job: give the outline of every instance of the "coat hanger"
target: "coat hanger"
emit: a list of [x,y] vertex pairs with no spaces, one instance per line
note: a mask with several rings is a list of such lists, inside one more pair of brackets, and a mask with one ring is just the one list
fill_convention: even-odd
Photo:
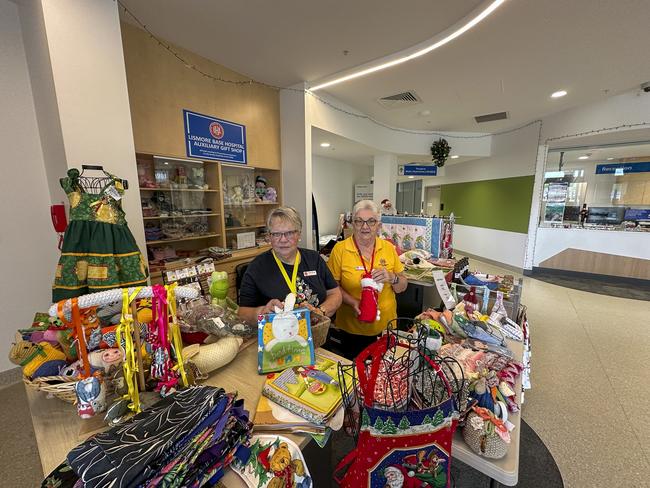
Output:
[[[100,165],[96,165],[82,164],[82,170],[78,178],[84,178],[84,184],[82,185],[86,191],[99,192],[102,190],[107,179],[114,179],[116,178],[109,173]],[[100,171],[106,176],[97,177],[99,176],[84,176],[85,170]],[[124,179],[115,179],[123,185],[124,190],[128,190],[128,181]]]

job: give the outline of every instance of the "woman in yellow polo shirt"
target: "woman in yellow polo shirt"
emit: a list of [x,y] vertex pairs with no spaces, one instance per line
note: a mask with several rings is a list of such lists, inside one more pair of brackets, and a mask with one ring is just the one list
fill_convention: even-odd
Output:
[[[335,245],[327,264],[335,280],[339,283],[343,298],[343,303],[337,312],[336,327],[342,331],[342,351],[346,357],[353,358],[380,335],[389,321],[397,317],[397,307],[395,294],[403,292],[407,286],[407,279],[402,275],[403,265],[399,260],[395,247],[390,243],[378,237],[378,232],[380,225],[380,210],[375,202],[368,200],[362,200],[355,205],[352,213],[353,235]],[[361,280],[365,273],[370,273],[375,282],[383,283],[383,288],[379,295],[378,304],[380,319],[372,323],[358,321],[361,293]]]

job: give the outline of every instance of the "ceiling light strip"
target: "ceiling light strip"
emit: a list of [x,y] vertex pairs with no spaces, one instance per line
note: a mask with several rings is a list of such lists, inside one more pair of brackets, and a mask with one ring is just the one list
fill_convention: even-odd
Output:
[[479,23],[487,17],[507,0],[495,0],[476,16],[454,31],[436,42],[411,54],[374,66],[337,78],[333,80],[310,87],[310,91],[315,91],[346,81],[360,77],[403,63],[427,54],[459,37]]

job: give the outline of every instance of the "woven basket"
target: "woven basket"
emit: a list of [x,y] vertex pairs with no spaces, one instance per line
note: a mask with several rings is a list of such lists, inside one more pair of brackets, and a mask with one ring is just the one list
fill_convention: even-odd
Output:
[[[331,319],[325,316],[312,313],[312,323],[311,327],[313,344],[315,349],[323,346],[327,340],[328,334],[329,329],[331,324]],[[313,323],[313,318],[317,319],[317,323]]]
[[61,376],[49,376],[39,377],[32,380],[24,376],[23,381],[28,387],[36,391],[46,392],[50,397],[50,395],[72,404],[75,404],[77,399],[76,395],[75,386],[78,380],[69,377]]
[[462,430],[463,437],[468,446],[476,453],[484,457],[492,459],[499,459],[505,456],[509,448],[509,444],[503,441],[499,435],[495,432],[490,433],[486,432],[485,426],[482,430],[476,430],[471,426],[470,421],[473,416],[478,416],[473,411],[467,417],[466,423]]

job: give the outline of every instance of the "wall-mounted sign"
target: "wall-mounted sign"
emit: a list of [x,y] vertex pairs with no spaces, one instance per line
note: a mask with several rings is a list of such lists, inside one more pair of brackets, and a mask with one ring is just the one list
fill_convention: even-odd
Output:
[[622,163],[600,164],[596,166],[596,174],[610,174],[621,175],[631,173],[637,173],[650,172],[650,162],[635,162],[633,163]]
[[361,200],[373,200],[373,190],[374,186],[371,184],[355,184],[354,187],[354,203],[355,203]]
[[624,220],[635,221],[646,221],[650,220],[650,209],[637,209],[627,208],[624,215]]
[[398,176],[436,176],[438,167],[434,165],[424,165],[408,164],[406,165],[400,165],[398,168]]
[[186,151],[188,157],[244,164],[247,162],[246,138],[246,130],[244,125],[234,123],[186,110],[183,110],[184,127],[185,131]]

